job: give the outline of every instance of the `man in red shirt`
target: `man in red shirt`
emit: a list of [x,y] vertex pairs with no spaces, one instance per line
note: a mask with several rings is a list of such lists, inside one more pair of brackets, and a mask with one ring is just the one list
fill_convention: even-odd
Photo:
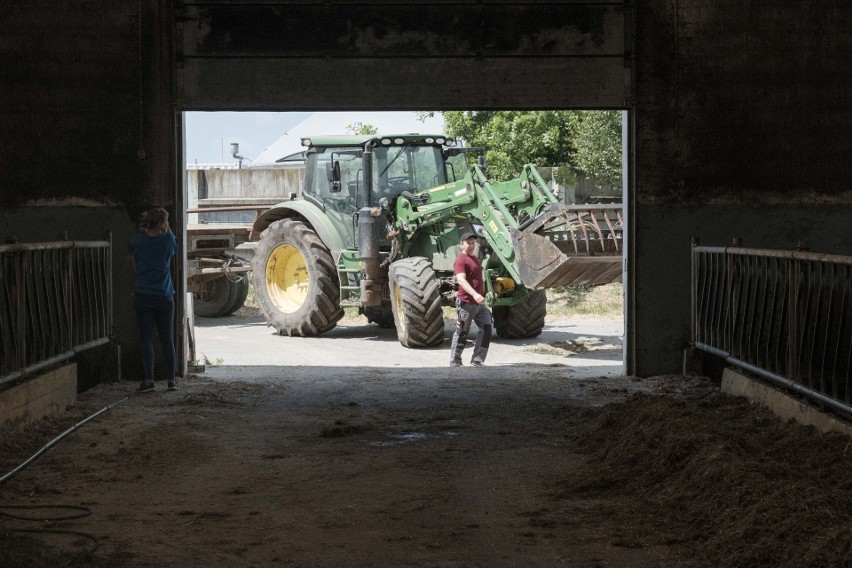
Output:
[[469,227],[460,231],[460,244],[462,252],[454,262],[454,271],[458,287],[456,304],[458,316],[458,323],[452,339],[450,366],[463,366],[461,357],[472,322],[476,324],[478,328],[471,365],[482,367],[489,348],[493,325],[491,313],[485,305],[485,285],[482,266],[475,254],[477,242],[476,234]]

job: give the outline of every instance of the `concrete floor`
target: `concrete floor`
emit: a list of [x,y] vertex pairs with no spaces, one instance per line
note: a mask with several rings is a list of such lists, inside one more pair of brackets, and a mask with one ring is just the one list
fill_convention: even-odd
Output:
[[[322,336],[310,338],[280,336],[267,326],[263,317],[231,317],[227,318],[197,318],[195,333],[197,359],[208,360],[204,374],[209,378],[227,378],[239,368],[240,380],[261,380],[278,366],[291,369],[325,367],[332,374],[332,369],[365,368],[445,369],[449,372],[465,372],[469,369],[448,369],[449,345],[454,326],[447,324],[444,344],[431,349],[406,349],[399,344],[394,329],[384,329],[372,324],[350,323],[338,326]],[[623,371],[622,358],[623,322],[619,320],[576,320],[549,322],[538,338],[507,341],[495,336],[486,362],[491,376],[512,375],[527,367],[562,369],[573,378],[622,375]],[[466,359],[472,354],[472,345],[465,350]]]

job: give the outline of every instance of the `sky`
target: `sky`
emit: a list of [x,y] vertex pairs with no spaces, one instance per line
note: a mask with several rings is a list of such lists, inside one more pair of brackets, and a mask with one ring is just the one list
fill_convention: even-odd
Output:
[[[274,145],[289,147],[286,134],[305,121],[301,129],[296,129],[293,137],[312,135],[346,134],[346,126],[360,122],[378,127],[380,132],[390,132],[394,133],[415,132],[435,134],[443,133],[443,120],[439,113],[425,124],[420,121],[413,112],[369,112],[350,111],[317,113],[307,112],[185,112],[185,143],[187,164],[237,164],[238,160],[232,157],[230,143],[239,143],[239,154],[245,158],[243,165],[249,166],[262,155],[265,149]],[[286,148],[282,153],[290,153],[292,149]],[[301,149],[301,145],[296,141],[296,150]]]
[[305,112],[186,112],[185,117],[185,132],[186,160],[187,164],[202,163],[237,163],[230,153],[230,144],[235,142],[239,144],[240,155],[252,159],[259,155],[266,147],[272,144],[293,127],[315,113]]

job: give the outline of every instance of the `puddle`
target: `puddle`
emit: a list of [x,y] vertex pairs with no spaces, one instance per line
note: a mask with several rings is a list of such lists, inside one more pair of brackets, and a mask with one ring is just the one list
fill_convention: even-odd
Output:
[[444,432],[440,434],[433,435],[417,432],[409,432],[407,433],[393,434],[387,435],[391,440],[369,442],[370,446],[385,447],[394,446],[412,442],[422,441],[428,439],[445,439],[453,437],[458,434],[455,432]]

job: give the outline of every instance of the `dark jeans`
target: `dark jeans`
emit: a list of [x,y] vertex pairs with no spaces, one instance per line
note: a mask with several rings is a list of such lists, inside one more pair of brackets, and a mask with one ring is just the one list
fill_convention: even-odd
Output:
[[139,329],[143,364],[143,382],[150,382],[154,381],[154,367],[155,355],[153,337],[155,326],[157,331],[165,360],[165,368],[166,378],[169,382],[174,380],[176,367],[176,355],[173,334],[173,326],[175,305],[172,296],[165,296],[135,293],[135,307]]
[[473,350],[472,362],[483,363],[489,349],[492,332],[492,315],[486,306],[474,303],[467,303],[456,300],[458,320],[451,344],[451,363],[460,364],[462,360],[462,355],[470,328],[472,323],[476,323],[478,330]]

